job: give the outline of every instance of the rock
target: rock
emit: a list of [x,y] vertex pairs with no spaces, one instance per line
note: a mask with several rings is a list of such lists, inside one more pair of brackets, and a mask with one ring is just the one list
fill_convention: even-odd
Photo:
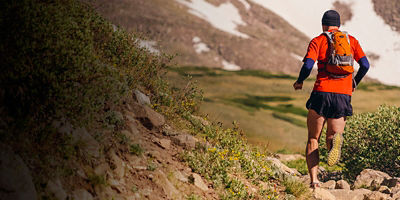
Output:
[[186,183],[188,182],[188,178],[179,171],[175,171],[174,173],[174,177],[178,180],[182,182]]
[[276,154],[276,155],[280,161],[285,162],[296,160],[304,159],[304,160],[306,159],[303,155],[299,154]]
[[166,175],[160,170],[158,170],[157,173],[159,177],[158,184],[162,187],[164,192],[169,198],[170,199],[181,199],[181,197],[180,193],[175,187],[168,179]]
[[125,173],[125,164],[119,156],[117,156],[114,150],[110,150],[109,155],[113,164],[115,168],[114,167],[114,172],[116,176],[118,179],[122,179],[124,177]]
[[204,182],[200,175],[196,174],[197,173],[192,173],[190,177],[189,178],[193,183],[195,186],[204,191],[207,191],[208,189],[208,187]]
[[336,183],[334,180],[330,180],[326,182],[321,184],[321,187],[327,189],[335,189]]
[[265,158],[270,161],[272,164],[283,172],[291,175],[301,176],[301,174],[295,169],[290,168],[285,165],[280,161],[276,158],[270,157]]
[[78,128],[72,132],[72,142],[75,143],[82,144],[81,147],[86,154],[93,157],[98,158],[100,157],[100,144],[89,134],[85,128]]
[[371,187],[371,186],[375,187],[380,185],[385,179],[387,179],[391,178],[389,175],[383,172],[370,169],[364,169],[357,177],[355,182],[354,185],[355,188],[367,187]]
[[97,176],[102,176],[106,175],[106,174],[110,169],[109,165],[107,163],[103,163],[95,167],[94,172]]
[[142,105],[150,105],[151,103],[149,97],[144,94],[138,90],[136,89],[135,88],[134,92],[137,102]]
[[191,135],[187,134],[180,134],[182,135],[178,135],[171,138],[174,143],[185,148],[185,149],[192,150],[196,147],[196,145],[197,139]]
[[400,178],[388,178],[390,179],[385,179],[382,183],[381,185],[384,185],[390,187],[388,188],[394,187],[398,184],[400,184]]
[[93,200],[93,196],[87,191],[83,189],[77,189],[79,190],[74,190],[72,193],[72,199],[75,200]]
[[170,125],[165,124],[162,131],[163,135],[168,136],[174,136],[179,134],[179,132],[173,130],[172,127],[168,126]]
[[149,107],[147,106],[144,107],[144,108],[146,112],[147,117],[150,121],[154,127],[160,127],[165,124],[165,120],[164,116],[158,113]]
[[28,168],[23,161],[20,156],[16,155],[9,146],[4,144],[0,143],[0,199],[24,200],[27,199],[33,200],[37,199],[37,194]]
[[371,191],[364,189],[359,189],[352,191],[353,190],[337,189],[336,189],[328,191],[338,200],[362,200],[364,199],[364,195],[370,193]]
[[157,144],[164,149],[165,149],[169,150],[171,145],[171,140],[167,139],[161,139],[157,141],[156,144]]
[[136,124],[133,122],[128,122],[127,125],[132,135],[136,136],[139,135],[140,132],[139,131]]
[[379,186],[381,187],[377,190],[380,192],[386,194],[390,194],[391,192],[389,188],[390,187],[384,186]]
[[59,178],[54,180],[49,180],[46,187],[46,191],[47,191],[52,194],[54,194],[55,198],[58,200],[63,200],[67,199],[68,195],[67,194],[63,188],[62,184]]
[[111,178],[111,179],[108,180],[108,183],[111,188],[115,190],[119,193],[123,193],[125,192],[125,188],[123,187],[119,181]]
[[328,190],[321,188],[318,188],[314,189],[314,190],[312,195],[315,200],[336,200],[335,196],[331,194]]
[[125,110],[125,116],[128,121],[132,123],[134,123],[136,121],[135,118],[136,117],[135,114],[129,111]]
[[400,198],[400,186],[399,184],[397,185],[396,186],[391,188],[391,195],[393,199]]
[[342,189],[349,190],[351,189],[349,184],[344,180],[340,180],[336,182],[335,190],[336,189]]
[[374,191],[370,193],[364,195],[364,200],[385,200],[389,198],[389,195],[388,194],[384,194],[380,192],[376,191]]

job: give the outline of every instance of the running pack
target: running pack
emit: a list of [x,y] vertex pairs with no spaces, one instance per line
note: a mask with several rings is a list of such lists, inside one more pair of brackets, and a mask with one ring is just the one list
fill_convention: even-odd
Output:
[[347,32],[336,31],[338,32],[324,32],[323,34],[327,37],[328,41],[328,46],[329,46],[327,54],[327,62],[324,63],[324,70],[331,76],[335,78],[341,78],[353,73],[354,71],[354,60],[350,44],[350,40]]

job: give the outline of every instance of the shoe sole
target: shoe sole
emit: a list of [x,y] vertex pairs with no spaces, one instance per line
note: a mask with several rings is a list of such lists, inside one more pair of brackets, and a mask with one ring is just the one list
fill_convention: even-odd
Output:
[[328,155],[328,165],[331,166],[335,165],[339,160],[341,155],[341,147],[343,142],[343,138],[342,134],[338,133],[335,133],[333,137],[333,142],[332,147]]

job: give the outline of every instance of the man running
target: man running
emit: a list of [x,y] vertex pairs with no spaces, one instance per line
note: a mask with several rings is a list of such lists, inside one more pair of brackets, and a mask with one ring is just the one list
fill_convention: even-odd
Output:
[[[312,93],[306,104],[308,111],[307,121],[308,133],[308,140],[306,148],[306,159],[311,181],[311,187],[315,188],[320,186],[317,175],[319,161],[318,142],[325,122],[327,122],[326,144],[329,151],[328,160],[328,165],[334,165],[339,161],[341,148],[343,140],[342,132],[343,133],[346,121],[346,117],[352,115],[351,95],[355,88],[360,82],[367,72],[369,68],[369,63],[358,41],[353,37],[343,32],[339,31],[340,23],[340,16],[335,10],[327,10],[322,17],[322,29],[324,33],[312,39],[309,44],[307,52],[303,60],[304,63],[300,71],[298,79],[293,85],[295,90],[302,89],[303,81],[309,76],[315,62],[318,61],[318,72]],[[330,66],[333,46],[338,43],[332,40],[337,31],[341,35],[341,39],[347,37],[347,45],[352,57],[350,63],[353,63],[353,59],[357,61],[360,67],[355,77],[353,77],[352,71],[346,75],[342,74],[338,75],[327,71]]]

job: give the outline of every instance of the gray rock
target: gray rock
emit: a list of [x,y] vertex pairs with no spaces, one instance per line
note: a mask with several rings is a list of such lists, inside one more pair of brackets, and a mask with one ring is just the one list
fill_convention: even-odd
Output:
[[326,182],[321,184],[321,187],[327,189],[335,189],[336,183],[334,180],[330,180]]
[[188,178],[192,180],[194,185],[200,189],[204,191],[207,191],[208,189],[208,187],[204,182],[200,175],[199,175],[195,173],[194,173]]
[[357,177],[355,182],[354,185],[355,188],[368,187],[372,187],[370,186],[376,187],[380,185],[385,179],[387,179],[391,178],[389,175],[383,172],[370,169],[364,169]]
[[90,194],[87,190],[81,189],[77,189],[79,190],[74,190],[72,193],[72,199],[75,200],[93,200],[93,198],[92,194]]
[[362,200],[364,199],[364,195],[370,193],[371,191],[364,189],[359,189],[352,191],[353,190],[340,189],[337,189],[333,190],[328,191],[338,200]]
[[126,166],[122,159],[116,154],[114,150],[110,150],[109,155],[113,164],[114,164],[114,173],[118,179],[118,180],[123,178],[125,174],[125,166]]
[[85,153],[89,156],[97,158],[101,157],[100,156],[100,144],[89,134],[85,128],[78,128],[72,132],[72,142],[76,144],[76,143],[81,144],[81,147]]
[[54,194],[55,198],[59,200],[63,200],[67,199],[68,195],[67,194],[63,188],[62,184],[59,178],[54,180],[49,180],[46,187],[46,191],[52,194]]
[[178,135],[171,138],[174,143],[185,148],[186,149],[191,150],[195,148],[196,146],[197,139],[191,135],[187,134],[180,134],[182,135]]
[[335,196],[331,194],[328,190],[321,188],[317,188],[313,191],[312,195],[315,200],[336,200]]
[[150,105],[151,103],[149,97],[144,94],[138,90],[136,89],[135,88],[134,92],[137,102],[142,105]]
[[172,129],[172,127],[171,127],[167,124],[165,124],[162,131],[163,135],[168,136],[174,136],[179,134],[180,133]]
[[9,146],[0,143],[0,199],[24,200],[28,199],[33,200],[37,199],[37,194],[28,168],[23,161],[20,156],[16,155]]
[[174,174],[175,178],[180,181],[186,183],[188,182],[188,178],[179,171],[175,171]]
[[335,190],[336,189],[342,189],[349,190],[351,189],[349,184],[344,180],[340,180],[336,182]]
[[171,145],[171,140],[167,139],[161,139],[157,141],[156,144],[157,144],[164,149],[168,149],[166,150],[170,149]]
[[165,120],[164,116],[158,113],[149,107],[147,106],[144,107],[148,120],[149,119],[151,123],[154,127],[160,127],[164,125],[165,124]]
[[364,200],[384,200],[389,199],[389,195],[388,194],[384,194],[380,192],[376,191],[374,191],[370,193],[364,195]]
[[285,173],[288,174],[292,175],[301,176],[301,175],[296,169],[290,168],[285,165],[280,161],[276,158],[270,157],[265,158],[272,163],[271,164],[278,168],[279,170],[280,168],[280,171]]
[[159,177],[158,184],[162,187],[164,192],[168,197],[170,199],[181,199],[181,197],[180,193],[175,187],[168,179],[168,178],[161,170],[157,170],[157,173]]

